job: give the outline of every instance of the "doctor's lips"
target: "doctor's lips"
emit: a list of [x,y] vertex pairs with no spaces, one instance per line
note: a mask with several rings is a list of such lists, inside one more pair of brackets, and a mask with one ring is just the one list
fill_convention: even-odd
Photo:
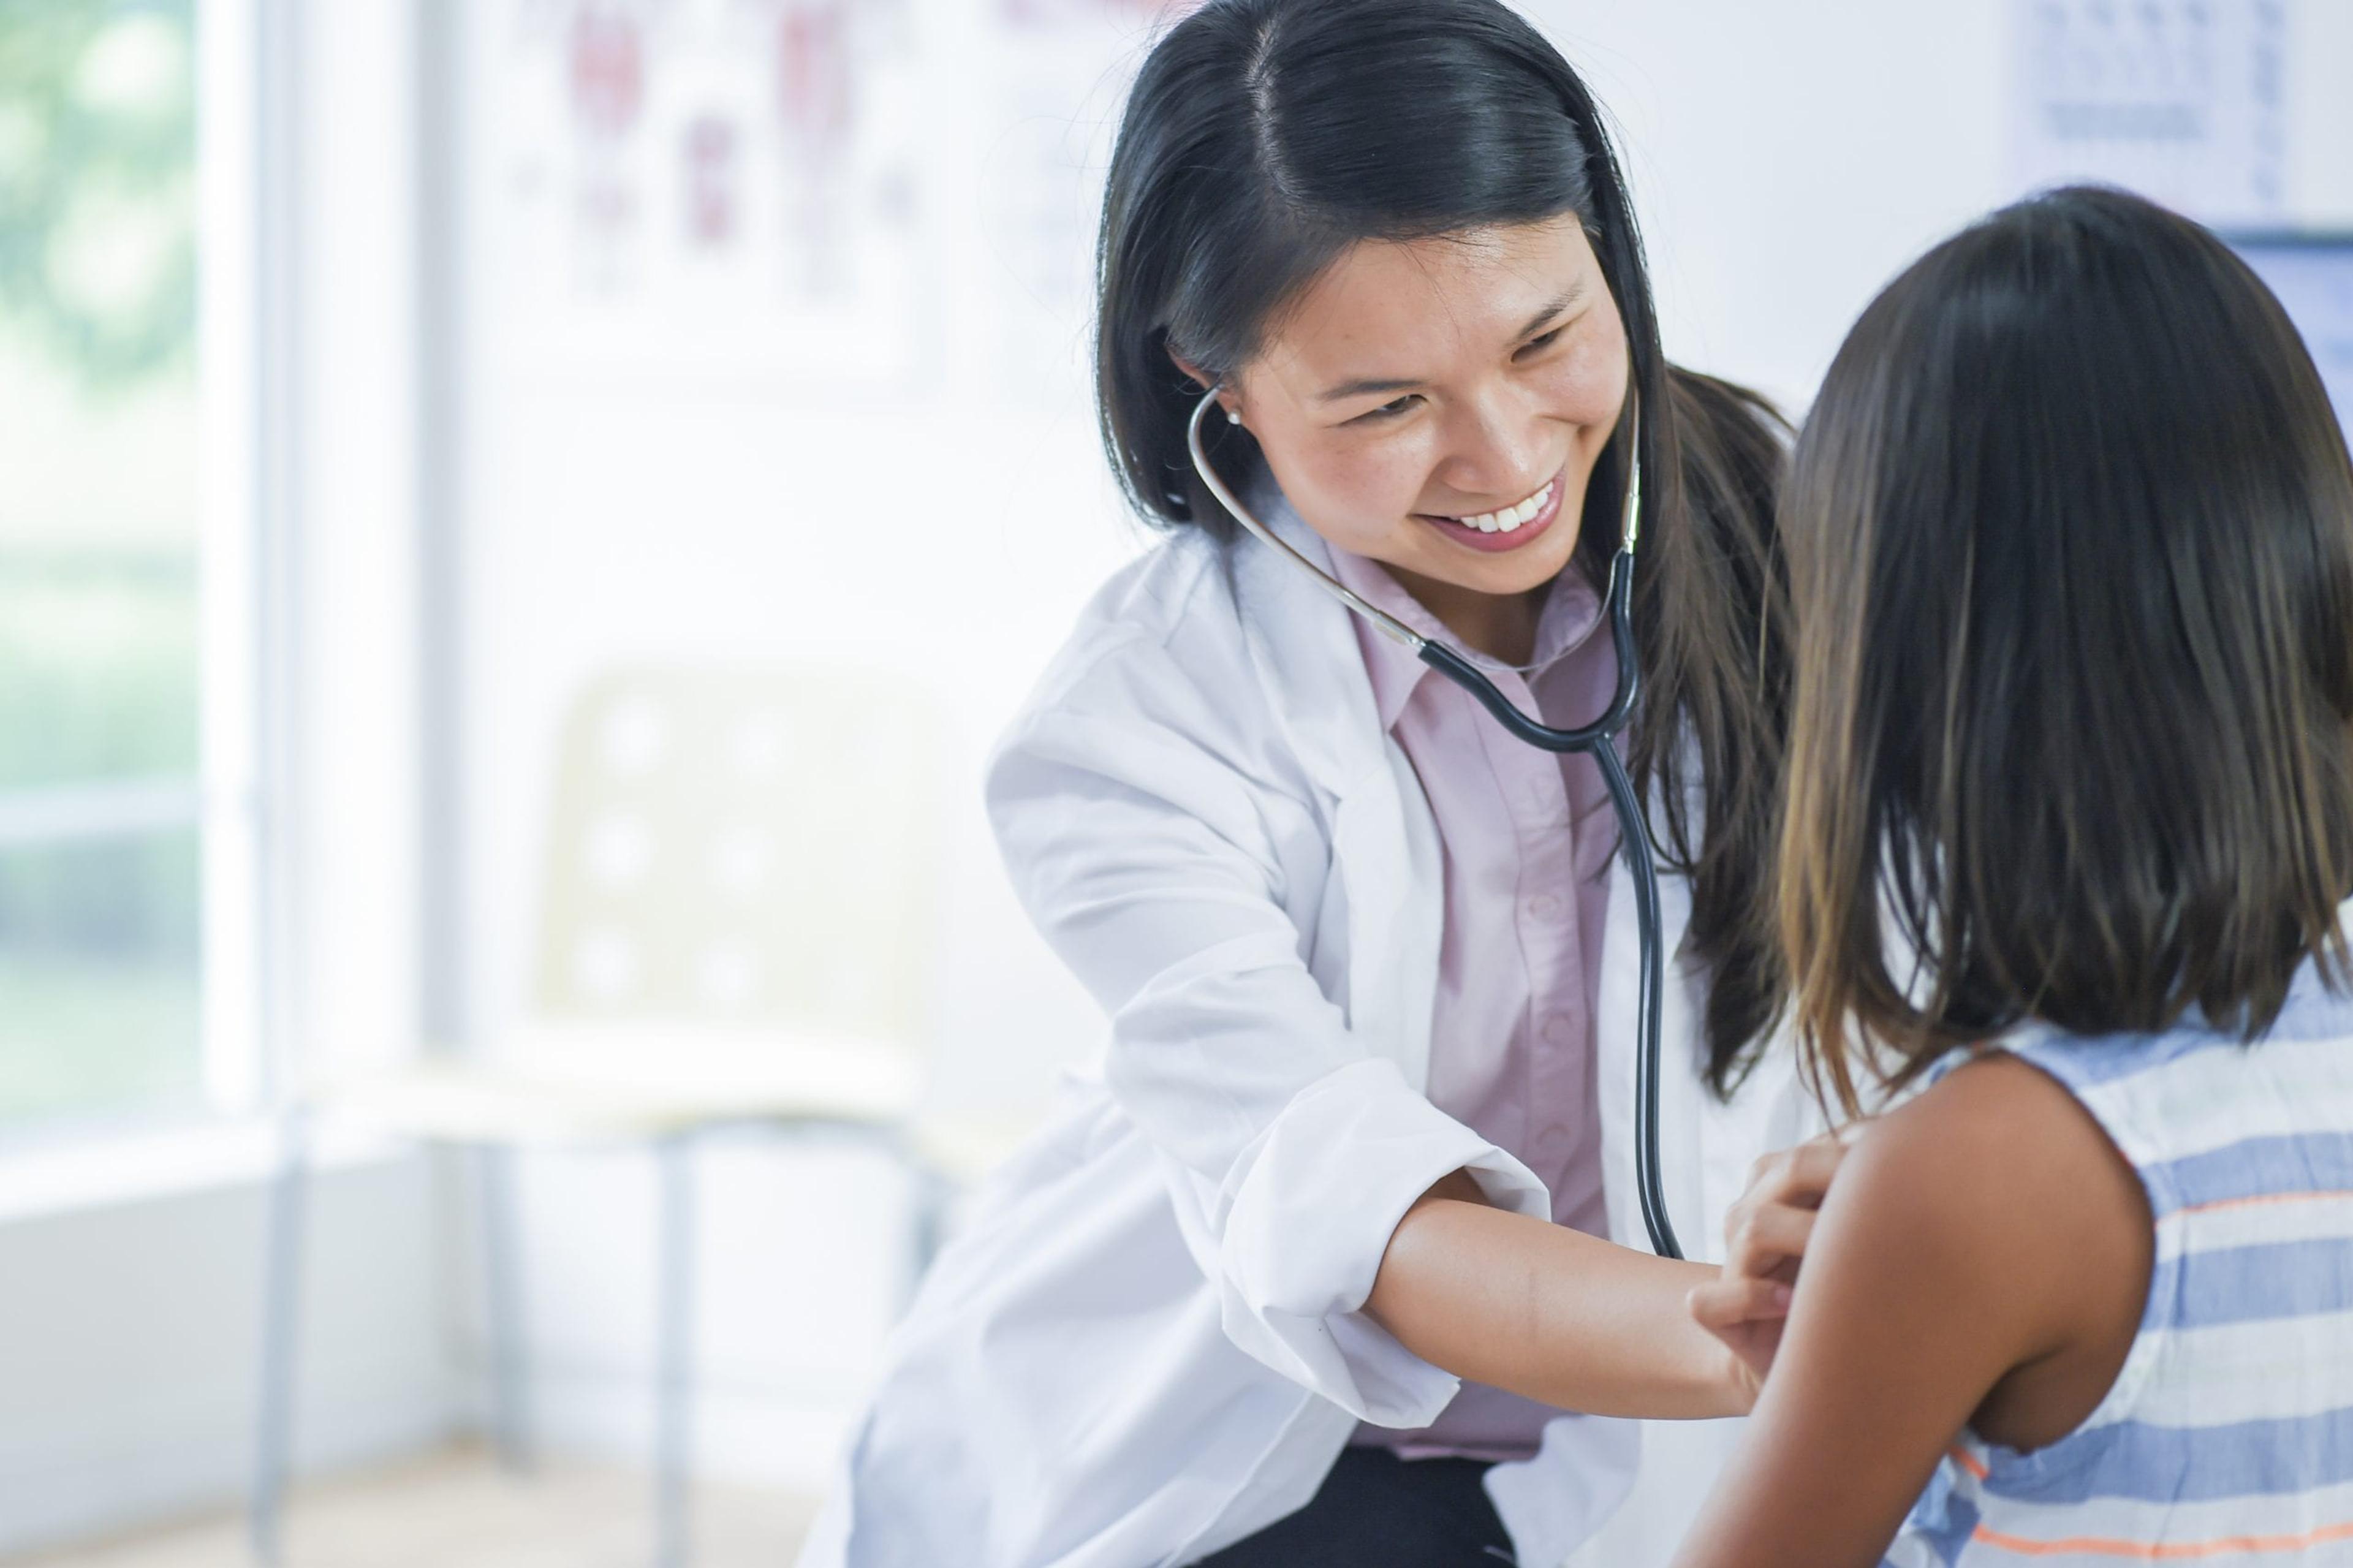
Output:
[[1563,489],[1561,474],[1557,473],[1538,490],[1516,503],[1489,512],[1458,516],[1427,513],[1413,514],[1455,542],[1482,552],[1499,552],[1521,548],[1546,531],[1559,513]]

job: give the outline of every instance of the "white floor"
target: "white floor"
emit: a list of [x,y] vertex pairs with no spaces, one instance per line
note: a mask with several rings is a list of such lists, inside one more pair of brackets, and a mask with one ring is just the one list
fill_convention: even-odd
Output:
[[[649,1482],[644,1475],[612,1466],[549,1461],[530,1478],[509,1478],[479,1447],[457,1447],[399,1465],[326,1480],[297,1490],[288,1515],[286,1568],[649,1568],[652,1558]],[[816,1502],[790,1492],[706,1486],[696,1490],[692,1568],[788,1568]],[[10,1560],[14,1568],[251,1568],[241,1516],[222,1514],[69,1550]]]

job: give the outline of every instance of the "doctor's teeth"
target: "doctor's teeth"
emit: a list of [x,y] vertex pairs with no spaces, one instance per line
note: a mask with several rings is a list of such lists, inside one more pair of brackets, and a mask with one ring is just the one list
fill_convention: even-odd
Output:
[[1451,520],[1460,525],[1484,532],[1512,532],[1535,516],[1550,500],[1554,486],[1549,481],[1541,490],[1514,506],[1485,513],[1463,515]]

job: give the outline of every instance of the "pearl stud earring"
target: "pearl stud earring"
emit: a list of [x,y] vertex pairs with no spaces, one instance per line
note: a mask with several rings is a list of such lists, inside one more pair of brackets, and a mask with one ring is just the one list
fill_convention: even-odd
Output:
[[1229,408],[1226,414],[1227,420],[1229,424],[1238,426],[1242,423],[1242,418],[1238,410]]

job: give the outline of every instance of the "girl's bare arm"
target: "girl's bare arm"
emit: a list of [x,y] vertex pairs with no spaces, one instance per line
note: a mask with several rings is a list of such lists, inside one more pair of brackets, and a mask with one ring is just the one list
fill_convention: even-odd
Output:
[[[1676,1560],[1679,1568],[1873,1568],[1945,1452],[1971,1420],[1998,1408],[2008,1442],[2024,1431],[2047,1443],[2082,1421],[2105,1389],[2105,1379],[2032,1374],[2121,1361],[2147,1285],[2148,1214],[2136,1177],[2087,1114],[2059,1085],[2029,1064],[1999,1054],[1966,1067],[1872,1127],[1848,1156],[1814,1227],[1781,1345],[1741,1447]],[[2016,1391],[2025,1372],[2026,1396],[1988,1404],[2006,1384]]]

